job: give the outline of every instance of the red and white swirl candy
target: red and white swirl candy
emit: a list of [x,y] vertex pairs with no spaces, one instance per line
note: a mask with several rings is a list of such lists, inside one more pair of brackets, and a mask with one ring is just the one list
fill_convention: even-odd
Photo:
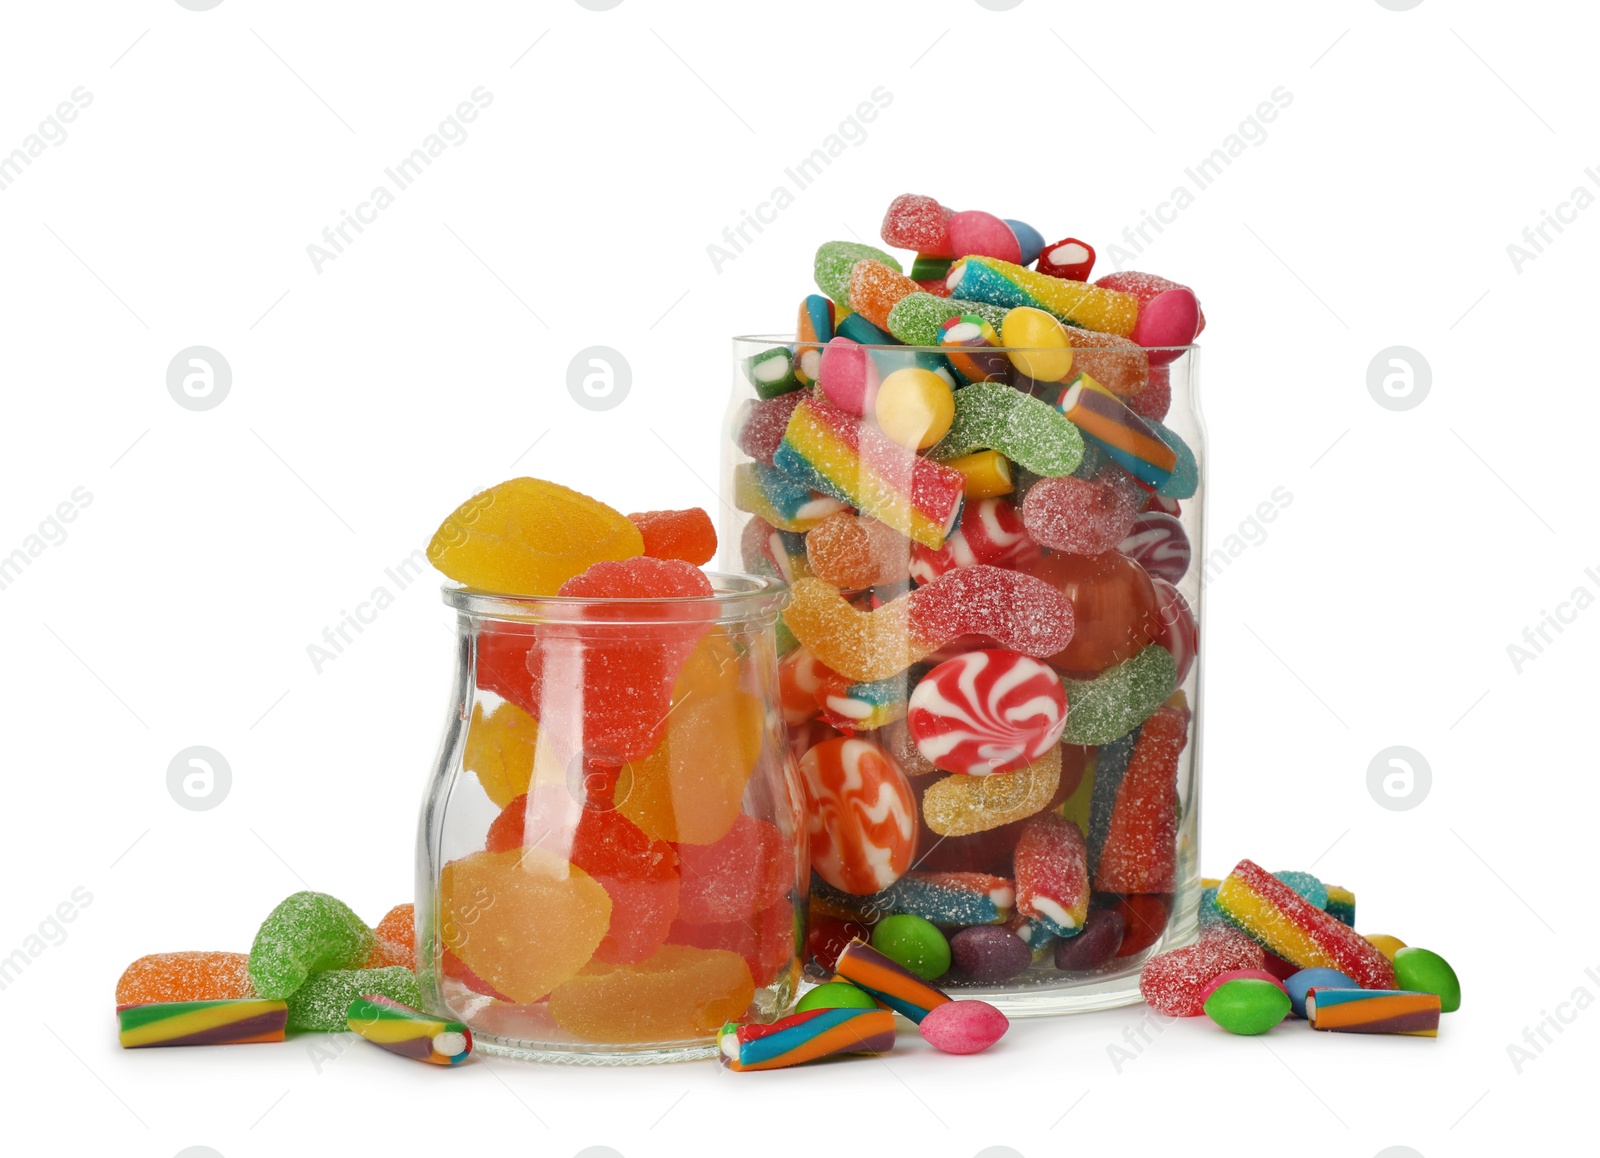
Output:
[[921,679],[908,701],[907,725],[922,755],[940,769],[957,774],[984,775],[1012,771],[1036,761],[1058,743],[1067,720],[1067,703],[1060,678],[1048,664],[1007,649],[974,650],[938,665]]
[[983,564],[1022,569],[1039,558],[1043,552],[1026,531],[1021,516],[1012,503],[1003,497],[990,497],[966,504],[957,527],[941,548],[934,550],[920,544],[915,545],[910,570],[912,578],[920,584],[926,584],[951,570]]
[[1177,584],[1187,572],[1191,562],[1191,545],[1179,519],[1159,511],[1145,511],[1137,516],[1130,531],[1117,547],[1120,552],[1140,564],[1151,577]]
[[1151,641],[1167,649],[1173,656],[1177,666],[1177,680],[1181,685],[1196,658],[1198,650],[1198,628],[1192,612],[1183,596],[1170,582],[1154,576],[1152,582],[1158,599],[1158,624]]

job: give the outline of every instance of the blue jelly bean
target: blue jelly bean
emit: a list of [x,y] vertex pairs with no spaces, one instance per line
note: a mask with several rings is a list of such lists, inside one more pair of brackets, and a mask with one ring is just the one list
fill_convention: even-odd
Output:
[[1024,222],[1012,219],[1003,219],[1017,239],[1021,253],[1020,265],[1031,265],[1036,261],[1045,244],[1043,237],[1037,229]]
[[1290,998],[1292,1015],[1301,1019],[1306,1019],[1306,995],[1313,987],[1359,988],[1356,982],[1340,971],[1324,967],[1312,967],[1297,971],[1282,982]]

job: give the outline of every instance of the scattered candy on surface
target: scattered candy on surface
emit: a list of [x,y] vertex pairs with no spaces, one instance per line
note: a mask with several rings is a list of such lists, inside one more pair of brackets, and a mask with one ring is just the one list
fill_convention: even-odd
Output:
[[719,1058],[723,1065],[734,1072],[779,1069],[834,1055],[854,1053],[876,1054],[888,1052],[894,1046],[896,1031],[893,1013],[886,1009],[837,1007],[803,1010],[769,1024],[724,1025],[718,1037]]
[[471,1030],[461,1022],[434,1016],[379,994],[357,996],[347,1007],[346,1020],[349,1030],[379,1047],[402,1056],[437,1065],[455,1065],[466,1061],[473,1051]]
[[117,982],[115,999],[118,1006],[167,1003],[224,1001],[252,998],[257,995],[249,976],[249,954],[229,952],[190,951],[153,954],[139,958],[127,967]]
[[354,969],[364,964],[374,946],[377,936],[348,906],[326,894],[300,891],[283,900],[259,927],[249,958],[249,975],[257,996],[269,999],[287,998],[298,990],[312,974],[324,970]]
[[795,1006],[795,1013],[801,1013],[816,1009],[842,1008],[855,1009],[879,1009],[877,1002],[864,990],[847,982],[829,982],[817,986],[808,991]]
[[996,1043],[1009,1028],[1009,1021],[1001,1011],[981,1000],[968,999],[948,1002],[929,1011],[919,1024],[919,1031],[924,1039],[941,1052],[951,1054],[969,1054],[981,1052]]
[[1313,987],[1305,998],[1307,1019],[1312,1029],[1337,1032],[1437,1037],[1442,999],[1436,994],[1374,989],[1342,989]]
[[1323,967],[1313,967],[1299,970],[1284,979],[1282,984],[1290,999],[1292,1015],[1298,1019],[1306,1019],[1306,996],[1311,989],[1317,987],[1340,988],[1359,988],[1350,978],[1336,970]]
[[123,1005],[118,1009],[119,1041],[123,1048],[256,1043],[284,1040],[289,1008],[283,1000],[244,998],[146,1003]]
[[1204,1012],[1214,1022],[1231,1033],[1242,1035],[1259,1035],[1279,1024],[1288,1014],[1292,1005],[1283,985],[1269,975],[1257,970],[1237,970],[1224,973],[1210,983],[1203,999]]
[[348,1029],[347,1012],[352,1002],[363,996],[380,995],[411,1007],[421,1006],[421,999],[415,975],[408,969],[396,966],[376,969],[334,969],[316,973],[300,988],[286,999],[288,1009],[287,1028],[292,1031],[337,1032]]
[[949,996],[863,941],[852,941],[840,953],[835,967],[839,977],[852,983],[872,994],[880,1003],[919,1024],[931,1010],[950,1001]]
[[1397,984],[1401,989],[1434,994],[1440,998],[1441,1013],[1450,1013],[1459,1010],[1461,1003],[1461,986],[1456,972],[1443,957],[1427,949],[1406,946],[1399,949],[1392,958]]

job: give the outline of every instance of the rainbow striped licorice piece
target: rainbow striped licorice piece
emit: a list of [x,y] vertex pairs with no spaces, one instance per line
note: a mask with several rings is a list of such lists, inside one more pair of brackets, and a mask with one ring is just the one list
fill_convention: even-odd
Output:
[[167,1046],[212,1045],[284,1041],[287,1018],[287,1003],[283,1000],[253,999],[136,1004],[119,1007],[119,1041],[124,1048]]
[[1336,918],[1311,905],[1295,891],[1249,860],[1242,860],[1222,883],[1216,897],[1217,908],[1251,937],[1281,957],[1302,968],[1325,967],[1339,970],[1366,990],[1391,990],[1396,980],[1392,964],[1377,948]]
[[862,941],[854,940],[840,952],[835,969],[837,976],[866,990],[883,1005],[919,1024],[932,1009],[949,1002],[951,998]]
[[812,394],[795,407],[773,464],[804,486],[851,505],[932,549],[941,547],[959,520],[965,493],[965,477],[961,472],[907,450],[867,423]]
[[[795,376],[802,385],[808,386],[815,382],[820,362],[820,349],[833,337],[836,323],[840,315],[834,302],[821,294],[812,294],[803,299],[798,312]],[[847,306],[843,312],[849,314]]]
[[1305,1001],[1306,1016],[1312,1029],[1353,1033],[1390,1034],[1437,1037],[1441,1011],[1441,998],[1436,994],[1406,991],[1314,987],[1308,991]]
[[817,493],[809,486],[780,467],[767,466],[759,461],[735,466],[735,507],[757,516],[781,531],[801,533],[808,531],[828,517],[845,509],[845,504],[834,497]]
[[1159,486],[1167,482],[1177,464],[1177,455],[1142,418],[1128,407],[1115,394],[1087,375],[1081,374],[1062,392],[1056,407],[1116,463],[1135,477],[1152,486]]
[[945,282],[952,296],[1012,308],[1027,306],[1042,309],[1069,323],[1085,328],[1127,337],[1132,332],[1139,316],[1139,301],[1133,295],[1043,274],[997,258],[970,256],[953,266]]
[[882,1009],[842,1008],[820,1008],[792,1015],[769,1024],[724,1025],[719,1034],[720,1061],[731,1071],[742,1072],[782,1068],[833,1055],[849,1053],[883,1054],[891,1049],[897,1036],[892,1012]]
[[393,1053],[434,1064],[445,1065],[459,1064],[470,1056],[473,1047],[471,1031],[463,1023],[437,1017],[412,1008],[380,994],[369,994],[358,997],[350,1003],[347,1012],[348,1028],[370,1042]]
[[835,727],[856,731],[873,730],[905,716],[907,699],[907,681],[899,675],[876,681],[856,681],[835,672],[823,677],[817,691],[817,701],[825,721]]

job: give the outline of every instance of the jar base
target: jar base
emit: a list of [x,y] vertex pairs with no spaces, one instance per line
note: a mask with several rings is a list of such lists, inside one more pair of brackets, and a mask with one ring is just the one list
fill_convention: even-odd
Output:
[[519,1061],[582,1066],[639,1066],[703,1060],[715,1057],[719,1050],[714,1042],[632,1048],[614,1045],[597,1045],[589,1046],[540,1042],[474,1032],[474,1049],[489,1056]]

